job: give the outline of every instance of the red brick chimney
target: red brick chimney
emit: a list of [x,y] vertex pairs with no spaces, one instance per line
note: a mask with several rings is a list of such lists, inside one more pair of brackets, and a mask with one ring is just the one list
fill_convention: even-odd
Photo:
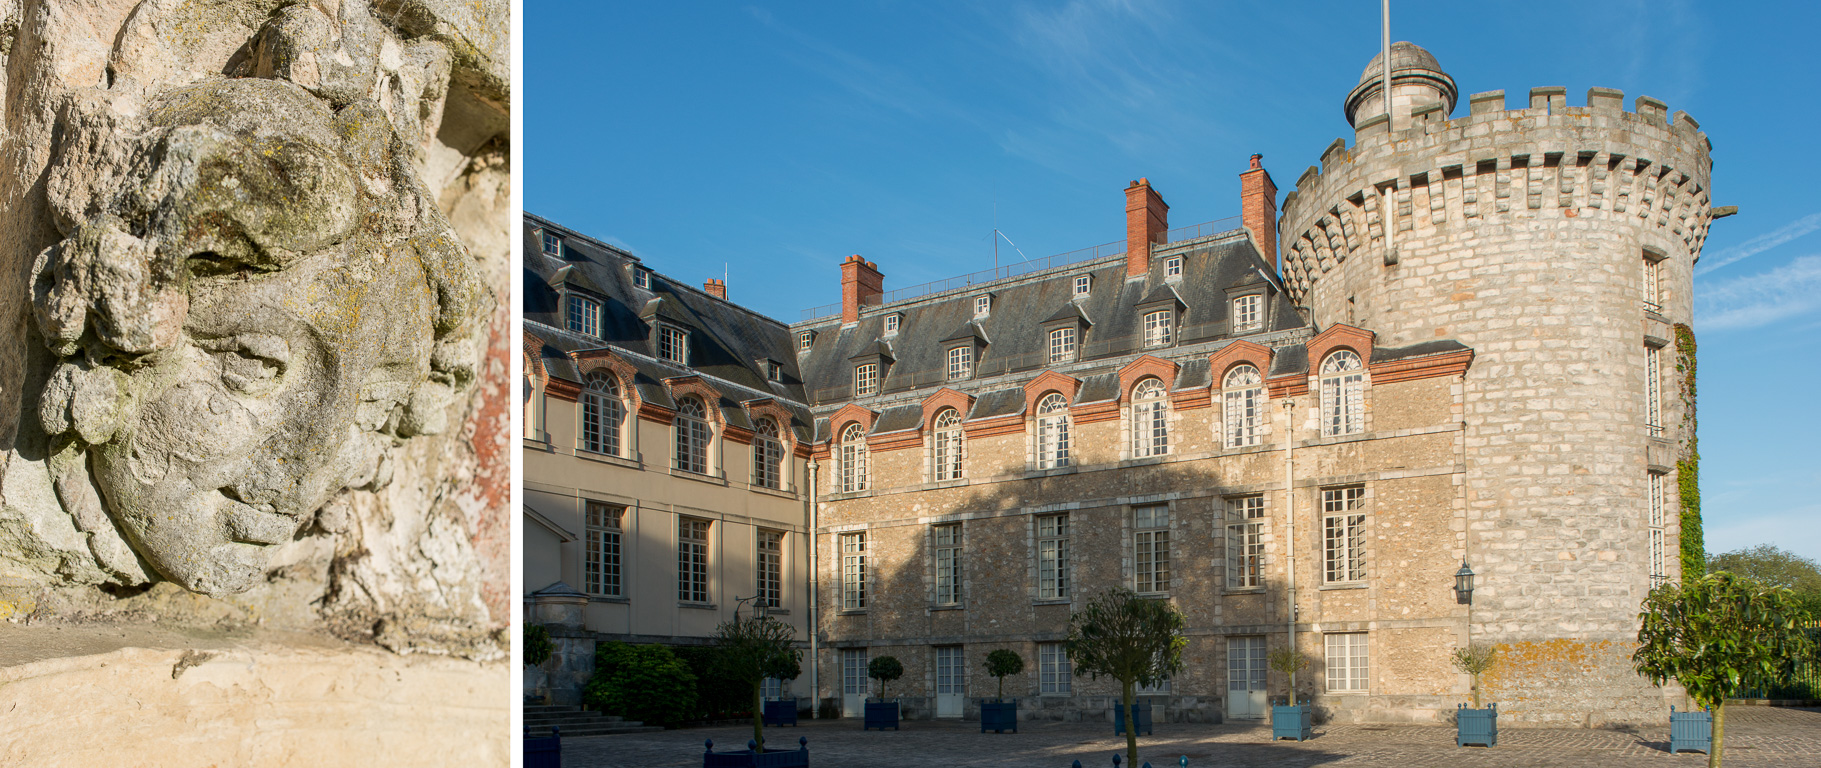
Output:
[[857,322],[862,306],[875,302],[882,293],[882,273],[878,271],[876,264],[866,260],[857,254],[851,256],[842,263],[842,323],[847,324]]
[[1262,155],[1255,154],[1250,157],[1250,170],[1241,174],[1242,217],[1244,226],[1250,231],[1263,258],[1281,274],[1281,266],[1278,259],[1277,219],[1278,213],[1276,200],[1277,190],[1268,173],[1261,165]]
[[1146,178],[1131,182],[1126,189],[1127,231],[1127,277],[1147,274],[1149,269],[1152,244],[1163,243],[1167,232],[1167,218],[1168,206],[1157,192],[1151,188]]
[[726,300],[727,296],[727,290],[725,282],[719,279],[715,279],[711,278],[706,281],[704,285],[705,292],[719,299]]

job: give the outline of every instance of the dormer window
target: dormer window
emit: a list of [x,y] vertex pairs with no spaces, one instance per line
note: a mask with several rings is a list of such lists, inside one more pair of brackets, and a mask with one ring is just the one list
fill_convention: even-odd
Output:
[[650,290],[650,271],[634,265],[633,270],[634,285],[638,288]]
[[806,330],[798,332],[797,337],[797,348],[799,352],[806,352],[810,350],[813,343],[814,333]]
[[983,294],[974,298],[974,314],[977,318],[986,316],[990,313],[991,305],[991,294]]
[[594,337],[600,337],[600,325],[601,303],[593,299],[574,293],[570,293],[565,297],[567,328],[572,332]]
[[884,316],[884,334],[889,335],[894,335],[898,332],[901,320],[901,314],[894,313]]
[[1092,280],[1091,276],[1085,275],[1074,277],[1073,288],[1073,297],[1087,297],[1090,293]]
[[877,393],[879,378],[879,365],[875,363],[866,363],[854,367],[854,396],[869,396]]
[[1148,313],[1143,316],[1142,321],[1144,336],[1144,347],[1149,348],[1169,346],[1173,340],[1174,310],[1165,309]]
[[777,361],[765,360],[763,366],[768,380],[775,382],[782,381],[782,367]]
[[1263,329],[1263,296],[1256,294],[1236,297],[1232,303],[1232,332],[1236,334],[1253,332]]
[[542,249],[545,254],[553,256],[560,257],[562,252],[562,239],[557,235],[545,229],[541,234]]
[[1164,273],[1166,278],[1180,278],[1183,273],[1183,256],[1173,256],[1165,259],[1165,268]]
[[953,347],[947,350],[946,357],[946,381],[956,381],[972,379],[974,371],[974,347],[965,345]]
[[1050,363],[1074,362],[1077,358],[1077,327],[1070,326],[1053,329],[1048,334],[1048,358]]
[[687,364],[686,344],[687,334],[684,330],[668,325],[659,325],[657,341],[657,356],[662,359],[681,364]]

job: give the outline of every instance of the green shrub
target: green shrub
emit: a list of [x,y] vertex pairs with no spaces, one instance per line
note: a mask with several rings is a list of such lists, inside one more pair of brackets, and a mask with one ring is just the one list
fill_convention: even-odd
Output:
[[524,663],[529,666],[540,666],[550,659],[553,652],[554,647],[547,630],[543,625],[527,623],[524,628]]
[[749,717],[752,706],[750,688],[745,682],[714,673],[724,652],[714,646],[681,646],[673,648],[674,653],[686,663],[696,678],[696,698],[695,719],[717,720]]
[[600,644],[597,648],[595,673],[583,690],[584,706],[650,724],[671,726],[694,718],[697,701],[697,678],[688,665],[666,646],[656,645],[632,646],[616,642]]

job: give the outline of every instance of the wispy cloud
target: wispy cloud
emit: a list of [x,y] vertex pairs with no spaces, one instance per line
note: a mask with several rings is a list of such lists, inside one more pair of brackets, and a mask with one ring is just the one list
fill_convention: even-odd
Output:
[[1821,228],[1821,211],[1796,220],[1776,230],[1758,236],[1717,253],[1695,269],[1694,274],[1700,276],[1777,247]]
[[1697,319],[1704,329],[1733,330],[1759,327],[1821,309],[1821,255],[1807,255],[1765,272],[1730,279],[1698,288],[1695,300]]

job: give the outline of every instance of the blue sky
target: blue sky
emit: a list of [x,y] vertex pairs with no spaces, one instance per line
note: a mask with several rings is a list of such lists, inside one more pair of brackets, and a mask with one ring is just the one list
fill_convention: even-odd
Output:
[[[1377,2],[1237,3],[1093,0],[1069,2],[561,3],[530,0],[525,5],[525,204],[530,211],[629,249],[658,271],[696,283],[726,273],[732,300],[789,322],[809,307],[839,300],[839,260],[855,252],[879,263],[888,290],[992,267],[995,224],[1018,248],[1000,244],[1001,260],[1044,256],[1122,239],[1124,184],[1143,175],[1166,197],[1176,227],[1238,215],[1238,176],[1255,151],[1285,190],[1336,136],[1350,135],[1341,102],[1379,45]],[[1816,125],[1821,124],[1821,53],[1809,38],[1821,24],[1821,7],[1811,3],[1573,2],[1393,2],[1392,35],[1430,49],[1466,95],[1503,88],[1514,105],[1534,86],[1565,86],[1577,107],[1591,85],[1654,96],[1695,117],[1714,143],[1713,202],[1740,206],[1741,214],[1716,223],[1697,271],[1701,471],[1710,553],[1766,542],[1821,560],[1821,207]]]

